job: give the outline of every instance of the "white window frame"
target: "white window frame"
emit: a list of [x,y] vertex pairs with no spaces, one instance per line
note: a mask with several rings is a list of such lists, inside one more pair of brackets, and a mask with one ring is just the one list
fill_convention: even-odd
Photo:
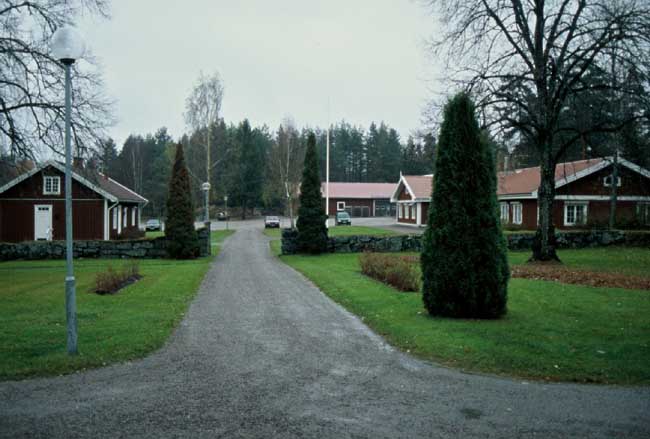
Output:
[[399,219],[403,219],[404,217],[404,204],[400,204],[402,203],[398,204],[398,217]]
[[345,211],[346,205],[347,204],[343,201],[337,201],[337,211]]
[[[612,177],[611,173],[610,175],[604,177],[603,180],[603,185],[606,187],[611,187]],[[622,184],[621,178],[620,176],[617,176],[617,187],[621,187],[621,182]]]
[[519,225],[523,224],[523,206],[521,202],[512,202],[514,203],[510,203],[512,210],[512,224]]
[[[53,176],[43,175],[43,195],[61,195],[61,180],[60,176]],[[50,183],[51,189],[47,190],[48,184],[48,180]],[[56,186],[56,190],[54,190],[54,186]],[[56,185],[53,184],[56,182]]]
[[[588,202],[574,201],[576,202],[564,202],[564,226],[581,226],[587,224],[588,214]],[[584,222],[576,222],[577,216],[577,209],[574,213],[574,219],[571,223],[569,220],[569,207],[584,207]]]
[[500,205],[500,219],[502,224],[508,224],[510,221],[509,203],[505,202],[501,202]]
[[115,206],[112,210],[112,228],[113,230],[117,230],[118,228],[118,208],[116,207]]

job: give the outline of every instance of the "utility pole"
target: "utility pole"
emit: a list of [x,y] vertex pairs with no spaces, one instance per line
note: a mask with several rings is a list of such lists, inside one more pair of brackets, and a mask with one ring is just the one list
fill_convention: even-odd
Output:
[[[611,230],[615,228],[616,222],[617,192],[618,182],[618,167],[619,141],[620,137],[617,132],[612,134],[614,146],[614,155],[612,168],[610,192],[610,211],[608,228]],[[618,118],[621,114],[621,100],[620,93],[617,93],[616,61],[616,45],[612,52],[612,63],[611,68],[613,91],[615,94],[617,113]]]

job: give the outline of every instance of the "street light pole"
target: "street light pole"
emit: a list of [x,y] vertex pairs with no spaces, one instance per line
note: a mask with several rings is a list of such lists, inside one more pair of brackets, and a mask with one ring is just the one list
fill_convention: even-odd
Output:
[[202,184],[202,189],[204,192],[204,207],[205,211],[204,216],[204,221],[207,222],[209,221],[209,191],[211,186],[209,182],[206,182]]
[[229,223],[228,208],[227,210],[228,204],[228,195],[224,196],[225,206],[226,225],[226,229],[227,231],[229,227]]
[[84,44],[78,32],[72,26],[64,26],[56,30],[52,37],[52,55],[63,63],[65,72],[65,200],[66,222],[66,262],[65,295],[67,338],[67,351],[70,356],[78,354],[77,335],[76,294],[76,285],[73,267],[73,229],[72,206],[72,185],[71,176],[72,172],[71,143],[71,65],[84,54]]
[[72,208],[71,154],[71,66],[74,60],[63,60],[65,71],[65,152],[66,156],[65,179],[65,200],[66,222],[66,264],[65,295],[67,330],[67,350],[70,355],[78,354],[77,335],[76,300],[76,285],[73,268],[73,231]]

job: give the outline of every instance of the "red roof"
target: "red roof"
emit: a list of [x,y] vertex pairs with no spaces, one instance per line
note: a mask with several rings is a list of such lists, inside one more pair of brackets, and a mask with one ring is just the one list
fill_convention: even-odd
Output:
[[[387,199],[391,197],[397,185],[394,183],[357,183],[335,182],[329,182],[329,198],[336,198],[363,199]],[[324,198],[326,192],[326,183],[322,183],[321,190]]]
[[[501,196],[512,195],[530,195],[537,191],[541,180],[540,167],[536,167],[524,168],[511,171],[498,173],[498,180],[497,195]],[[556,166],[555,177],[556,185],[561,184],[565,179],[580,178],[576,174],[594,167],[601,168],[606,165],[603,158],[594,158],[592,159],[561,163]],[[402,176],[403,181],[405,181],[409,188],[412,196],[416,199],[422,199],[429,200],[432,192],[433,175],[427,175],[425,176]],[[628,163],[621,159],[622,164]],[[636,166],[631,163],[630,166]],[[642,173],[647,171],[641,170]]]
[[404,175],[403,177],[407,184],[410,190],[412,196],[416,198],[430,198],[432,193],[433,175],[415,176],[410,176]]
[[[498,180],[497,195],[530,194],[534,192],[538,189],[541,180],[540,167],[536,167],[524,168],[511,171],[498,173]],[[555,175],[556,184],[560,180],[571,177],[584,170],[600,164],[603,160],[602,158],[595,158],[593,159],[576,161],[572,162],[561,163],[556,166]]]

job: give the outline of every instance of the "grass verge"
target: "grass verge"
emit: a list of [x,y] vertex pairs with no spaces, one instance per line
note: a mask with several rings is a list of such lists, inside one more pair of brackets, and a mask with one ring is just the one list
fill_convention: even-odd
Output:
[[[132,359],[140,358],[162,346],[184,315],[213,259],[210,257],[186,261],[164,260],[138,260],[142,279],[113,295],[102,296],[89,292],[93,288],[95,275],[111,265],[119,269],[125,260],[93,259],[75,259],[79,355],[71,357],[66,354],[66,330],[64,296],[65,261],[59,260],[31,261],[13,261],[0,263],[0,376],[0,380],[12,380],[35,376],[57,375]],[[233,232],[219,231],[212,234],[213,243],[217,243]],[[219,251],[213,248],[213,255]]]
[[[511,279],[507,317],[494,321],[460,320],[429,317],[423,307],[420,293],[401,293],[360,273],[357,254],[332,254],[319,256],[283,256],[282,260],[305,275],[330,297],[355,314],[393,345],[419,357],[462,370],[542,380],[629,384],[650,384],[650,319],[650,293],[646,291],[596,288],[522,279]],[[595,256],[605,257],[615,265],[627,260],[630,254],[610,248],[607,254],[592,250],[564,250],[559,256],[568,263],[584,266],[601,266]],[[643,262],[650,252],[646,251],[627,268],[633,272],[645,271]],[[519,255],[511,253],[511,261],[519,262]]]

